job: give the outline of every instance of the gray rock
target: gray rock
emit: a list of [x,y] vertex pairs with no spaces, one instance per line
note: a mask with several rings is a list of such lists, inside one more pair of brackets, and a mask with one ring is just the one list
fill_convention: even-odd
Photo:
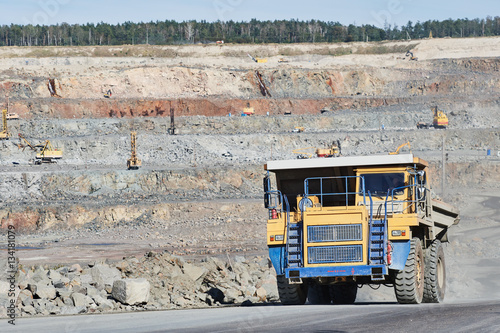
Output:
[[31,305],[27,305],[29,306],[25,306],[21,308],[21,311],[28,314],[33,315],[37,314],[36,313],[36,309]]
[[56,288],[56,292],[59,297],[70,297],[72,293],[72,291],[66,288]]
[[46,311],[47,301],[43,299],[34,299],[33,301],[33,305],[37,313],[48,314],[48,311]]
[[208,270],[204,267],[200,267],[185,263],[183,269],[184,274],[188,275],[190,279],[196,282],[204,277],[208,272]]
[[47,275],[51,280],[56,281],[61,280],[62,276],[60,273],[54,270],[49,270],[48,274]]
[[89,297],[80,293],[74,293],[71,295],[71,299],[72,299],[75,306],[76,307],[82,307],[80,306],[86,307],[93,303],[93,300]]
[[79,285],[77,285],[72,288],[73,293],[79,293],[85,295],[87,295],[87,288],[83,286]]
[[0,281],[0,295],[4,295],[8,294],[8,291],[10,287],[10,283],[5,281]]
[[61,299],[66,306],[74,307],[74,303],[72,298],[70,297],[72,296],[64,296],[62,297],[61,298]]
[[247,261],[245,257],[243,256],[235,256],[234,258],[234,262],[239,263],[246,263]]
[[261,302],[265,302],[267,298],[267,294],[266,289],[261,286],[256,291],[256,295]]
[[239,296],[241,296],[241,292],[239,290],[230,288],[232,289],[227,289],[224,294],[224,303],[234,303]]
[[101,311],[108,311],[113,309],[114,307],[113,303],[112,301],[102,297],[100,295],[96,295],[92,297],[94,301],[97,305],[97,309]]
[[99,264],[94,266],[91,270],[91,274],[93,281],[103,286],[107,284],[109,285],[113,285],[114,281],[121,279],[121,274],[119,270],[113,267],[106,265]]
[[80,275],[80,280],[82,284],[87,283],[85,284],[89,284],[95,281],[92,275],[90,274],[84,274]]
[[61,309],[57,306],[55,304],[49,303],[46,306],[46,311],[48,311],[50,315],[51,314],[59,314],[61,313]]
[[80,265],[78,264],[73,264],[68,270],[68,272],[74,272],[81,273],[82,271],[82,269]]
[[61,310],[60,314],[63,315],[74,315],[78,314],[85,313],[87,312],[87,308],[83,306],[76,307],[74,306],[65,306],[61,308]]
[[21,290],[18,297],[18,301],[24,306],[32,305],[33,303],[33,296],[31,292],[31,291],[24,289],[26,290]]
[[118,280],[114,282],[112,290],[112,297],[118,301],[124,304],[132,305],[136,304],[145,303],[149,300],[150,288],[150,284],[147,280],[142,278],[143,279],[128,279]]
[[100,295],[101,293],[100,291],[92,286],[88,285],[90,286],[85,286],[87,291],[86,294],[91,297],[94,297],[96,295]]
[[277,285],[276,283],[265,283],[260,287],[263,288],[266,292],[266,300],[269,301],[278,301],[279,299],[279,297]]
[[60,297],[56,297],[56,299],[54,301],[57,306],[60,307],[64,306],[65,304]]
[[32,295],[34,295],[41,299],[46,299],[51,300],[55,299],[56,295],[56,290],[54,286],[50,285],[45,285],[42,281],[41,283],[37,283],[35,286],[35,290]]
[[56,289],[61,288],[65,288],[66,286],[66,285],[63,281],[59,280],[55,281],[52,281],[52,284]]
[[64,267],[58,268],[56,271],[63,275],[65,275],[69,272],[69,268],[65,266]]

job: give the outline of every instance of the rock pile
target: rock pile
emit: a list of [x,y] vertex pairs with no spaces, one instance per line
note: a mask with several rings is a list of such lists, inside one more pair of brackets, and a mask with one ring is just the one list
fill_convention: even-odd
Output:
[[[93,263],[83,268],[78,264],[53,268],[39,266],[19,269],[16,278],[18,288],[16,306],[19,315],[62,315],[116,311],[147,310],[218,306],[224,304],[240,304],[249,305],[255,303],[274,302],[279,300],[277,290],[275,273],[267,258],[257,257],[250,259],[240,256],[223,260],[212,256],[194,264],[165,252],[159,253],[150,252],[141,258],[131,257],[114,264],[99,262]],[[0,317],[6,317],[6,310],[10,300],[4,298],[7,294],[3,292],[0,298]]]

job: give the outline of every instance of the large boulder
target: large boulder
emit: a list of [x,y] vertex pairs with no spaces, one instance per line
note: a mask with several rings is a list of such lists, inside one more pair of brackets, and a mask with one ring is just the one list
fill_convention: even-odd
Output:
[[113,267],[107,265],[99,264],[94,266],[91,270],[91,274],[93,281],[97,283],[102,286],[109,285],[113,285],[114,281],[121,279],[121,274],[119,270]]
[[150,290],[150,284],[144,277],[139,279],[128,279],[116,280],[113,285],[113,288],[111,293],[113,298],[120,302],[124,304],[133,305],[138,304],[145,303],[149,300]]

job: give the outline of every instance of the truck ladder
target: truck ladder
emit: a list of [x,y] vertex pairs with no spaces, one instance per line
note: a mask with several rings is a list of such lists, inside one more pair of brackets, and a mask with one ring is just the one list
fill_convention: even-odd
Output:
[[285,268],[296,267],[303,267],[302,250],[302,228],[301,223],[290,223],[289,205],[287,197],[283,195],[286,206],[287,213],[286,218],[287,231],[286,254],[285,253],[286,260]]
[[[370,192],[368,192],[370,203],[369,231],[369,252],[368,257],[370,265],[386,265],[387,245],[387,201],[386,199],[384,217],[380,219],[373,219],[373,203],[372,198]],[[372,276],[372,280],[383,280],[384,276],[376,276]]]

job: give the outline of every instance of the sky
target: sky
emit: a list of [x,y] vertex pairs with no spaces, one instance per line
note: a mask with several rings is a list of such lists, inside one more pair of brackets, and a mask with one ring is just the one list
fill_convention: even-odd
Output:
[[288,19],[332,21],[346,25],[353,24],[360,25],[368,23],[382,28],[386,23],[400,26],[405,25],[410,21],[415,22],[419,21],[467,18],[482,18],[500,16],[500,0],[494,0],[368,0],[286,0],[180,0],[174,1],[164,0],[21,0],[0,0],[0,25],[21,24],[54,24],[66,22],[72,24],[96,23],[103,22],[113,24],[129,21],[140,22],[175,20],[180,22],[189,20],[224,21],[248,21],[254,18],[261,20],[269,20]]

